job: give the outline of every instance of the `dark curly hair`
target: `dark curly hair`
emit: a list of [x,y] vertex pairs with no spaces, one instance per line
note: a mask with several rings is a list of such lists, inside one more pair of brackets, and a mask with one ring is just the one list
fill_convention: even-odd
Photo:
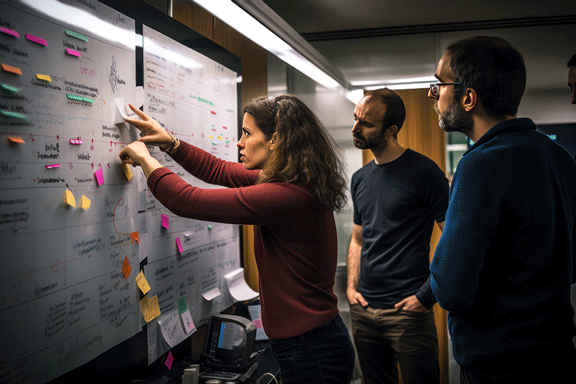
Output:
[[344,207],[347,201],[345,192],[347,185],[344,175],[344,165],[337,151],[337,146],[332,138],[312,111],[297,97],[290,95],[282,95],[274,97],[259,97],[247,103],[243,108],[243,113],[248,113],[253,117],[257,125],[269,140],[275,132],[278,140],[276,147],[261,173],[260,182],[286,182],[298,185],[315,195],[322,204],[329,210],[337,211]]

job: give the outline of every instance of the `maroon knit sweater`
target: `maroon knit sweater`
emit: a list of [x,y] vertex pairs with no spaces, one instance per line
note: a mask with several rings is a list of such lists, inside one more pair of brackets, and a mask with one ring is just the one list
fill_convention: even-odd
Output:
[[204,189],[191,186],[167,168],[160,168],[152,172],[148,179],[148,186],[157,199],[173,213],[185,217],[202,220],[236,224],[255,225],[254,243],[255,255],[259,273],[263,325],[268,336],[273,339],[283,339],[297,336],[325,324],[338,314],[337,299],[333,291],[337,258],[337,235],[333,212],[325,209],[313,195],[296,185],[280,182],[256,184],[259,170],[248,171],[239,163],[224,161],[196,147],[181,141],[177,152],[173,157],[184,169],[205,182],[231,187],[227,189]]

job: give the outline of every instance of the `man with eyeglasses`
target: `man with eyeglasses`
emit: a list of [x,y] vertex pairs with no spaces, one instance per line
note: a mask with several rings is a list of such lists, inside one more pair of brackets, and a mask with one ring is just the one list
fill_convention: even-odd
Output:
[[572,338],[576,334],[570,297],[570,284],[575,282],[573,236],[576,213],[576,164],[567,151],[536,130],[534,123],[529,118],[515,118],[526,83],[526,69],[522,55],[506,41],[495,37],[479,36],[458,41],[450,45],[439,63],[436,75],[438,83],[432,84],[429,92],[443,130],[464,132],[474,143],[459,163],[452,182],[449,205],[443,233],[431,264],[431,286],[440,306],[449,311],[449,329],[455,359],[461,367],[461,383],[560,383],[571,377],[576,356]]

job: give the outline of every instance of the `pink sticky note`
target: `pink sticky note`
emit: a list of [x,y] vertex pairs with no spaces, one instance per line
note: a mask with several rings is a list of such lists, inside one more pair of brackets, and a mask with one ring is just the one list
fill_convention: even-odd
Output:
[[70,139],[69,143],[72,145],[81,145],[83,144],[83,140],[78,138],[79,139]]
[[181,244],[180,238],[177,237],[176,240],[176,244],[178,248],[179,253],[182,253],[183,252],[183,248]]
[[262,324],[260,319],[255,319],[257,320],[253,320],[254,325],[255,323],[256,328],[262,328]]
[[163,214],[161,214],[161,222],[163,227],[167,229],[169,229],[169,217]]
[[165,365],[169,368],[167,369],[171,370],[174,359],[173,355],[172,355],[171,351],[169,351],[168,356],[165,362]]
[[28,40],[44,46],[48,46],[48,45],[47,41],[39,37],[29,34],[25,34],[25,35]]
[[99,186],[103,184],[104,182],[103,170],[100,167],[94,174],[94,175]]
[[49,169],[56,168],[60,167],[60,164],[49,164],[51,165],[46,165],[46,168]]
[[0,32],[1,32],[14,37],[20,37],[20,36],[17,32],[4,27],[0,27]]
[[81,57],[81,56],[80,52],[77,51],[69,48],[65,48],[66,52],[70,55],[77,57]]

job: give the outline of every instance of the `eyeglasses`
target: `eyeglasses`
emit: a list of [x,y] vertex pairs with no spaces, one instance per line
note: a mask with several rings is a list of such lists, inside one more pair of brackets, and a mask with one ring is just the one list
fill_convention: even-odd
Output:
[[434,83],[430,84],[430,95],[428,95],[432,98],[437,99],[439,98],[439,94],[440,86],[453,85],[458,86],[462,84],[460,82],[444,83],[438,82],[440,83]]

